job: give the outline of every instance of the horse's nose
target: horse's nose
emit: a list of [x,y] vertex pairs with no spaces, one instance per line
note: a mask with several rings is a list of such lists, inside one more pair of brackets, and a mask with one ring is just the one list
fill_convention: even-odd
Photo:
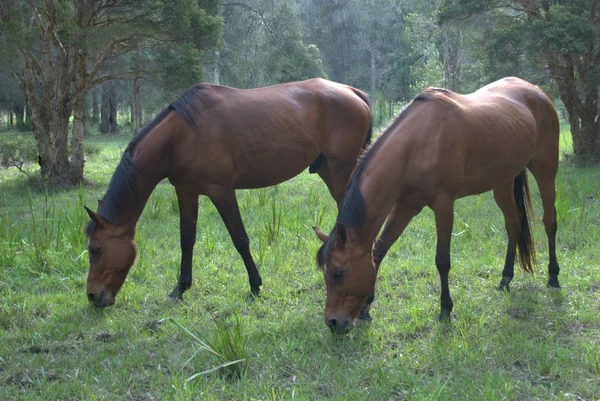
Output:
[[103,291],[99,293],[101,294],[96,294],[92,292],[88,292],[88,298],[90,302],[94,302],[92,303],[97,307],[103,308],[111,304],[112,304],[109,299],[108,295],[106,291]]
[[327,325],[333,333],[337,333],[338,334],[346,332],[349,328],[349,320],[345,319],[341,320],[339,320],[335,318],[331,318],[327,321]]

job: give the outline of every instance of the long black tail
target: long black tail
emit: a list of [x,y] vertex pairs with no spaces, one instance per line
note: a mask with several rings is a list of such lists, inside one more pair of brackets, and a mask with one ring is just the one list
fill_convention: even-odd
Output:
[[532,273],[533,271],[532,267],[536,262],[535,246],[530,227],[529,216],[533,214],[527,174],[525,169],[514,179],[514,195],[517,207],[520,214],[521,225],[517,244],[519,253],[519,259],[522,269],[527,272]]

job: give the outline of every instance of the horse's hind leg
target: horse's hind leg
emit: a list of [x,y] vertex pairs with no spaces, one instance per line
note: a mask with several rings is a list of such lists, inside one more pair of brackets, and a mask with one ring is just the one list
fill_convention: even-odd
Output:
[[498,290],[510,291],[509,285],[514,276],[514,267],[517,243],[520,227],[520,218],[514,196],[514,181],[513,180],[493,190],[493,194],[496,202],[503,214],[508,238],[507,248],[504,267],[502,273],[502,277]]
[[548,287],[560,288],[558,277],[560,270],[557,260],[555,243],[557,230],[556,211],[554,206],[556,194],[555,189],[555,180],[557,169],[557,162],[543,164],[535,160],[530,164],[529,168],[535,178],[539,188],[543,207],[543,221],[548,241],[549,262],[548,269],[549,276],[548,281]]
[[234,188],[223,188],[208,195],[218,211],[227,228],[236,249],[242,258],[244,262],[247,272],[251,289],[251,293],[255,296],[259,295],[262,280],[259,274],[250,252],[249,243],[249,239],[245,230],[239,209]]

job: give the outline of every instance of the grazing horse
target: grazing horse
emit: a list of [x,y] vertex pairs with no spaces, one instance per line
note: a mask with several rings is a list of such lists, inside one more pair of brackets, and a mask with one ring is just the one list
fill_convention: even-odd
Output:
[[[518,78],[505,78],[486,86],[471,94],[461,95],[443,89],[429,88],[419,94],[361,159],[353,174],[335,226],[329,236],[315,228],[315,232],[323,244],[317,254],[317,261],[324,274],[327,288],[325,322],[332,331],[342,332],[352,327],[354,318],[370,319],[368,312],[373,299],[377,270],[386,253],[414,216],[426,205],[434,211],[437,233],[435,263],[441,279],[441,320],[449,319],[453,306],[448,285],[454,200],[492,190],[497,204],[503,213],[508,237],[508,243],[500,289],[508,290],[513,274],[517,246],[522,268],[530,273],[536,259],[527,215],[530,202],[526,168],[532,173],[538,184],[543,205],[543,218],[549,246],[549,286],[560,288],[558,280],[559,268],[556,258],[555,239],[557,228],[555,207],[555,178],[558,166],[559,121],[551,100],[538,88]],[[386,219],[385,226],[378,240],[374,241]]]
[[247,270],[252,294],[258,295],[262,281],[250,252],[249,241],[240,214],[234,190],[272,186],[292,178],[308,168],[322,178],[339,207],[360,152],[371,140],[371,112],[366,94],[358,89],[322,79],[312,79],[261,88],[246,90],[207,84],[196,85],[165,109],[131,141],[114,173],[107,191],[96,212],[86,208],[91,219],[87,227],[90,267],[87,284],[88,298],[100,307],[112,305],[136,257],[134,237],[137,222],[151,193],[159,182],[166,178],[175,188],[179,205],[181,245],[181,268],[178,281],[170,296],[179,300],[192,283],[192,256],[195,241],[199,194],[208,196],[218,211]]

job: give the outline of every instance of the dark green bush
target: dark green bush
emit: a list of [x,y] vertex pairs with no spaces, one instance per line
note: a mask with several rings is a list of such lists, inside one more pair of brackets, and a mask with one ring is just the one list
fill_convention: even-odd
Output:
[[15,167],[22,171],[24,164],[36,162],[38,157],[38,152],[36,144],[33,138],[20,137],[0,138],[0,167]]
[[[0,167],[4,168],[15,167],[24,172],[23,168],[26,164],[33,163],[37,164],[38,158],[38,152],[37,145],[33,137],[18,136],[10,137],[0,137]],[[84,154],[90,156],[88,155],[98,154],[101,150],[99,145],[91,143],[84,143]]]

